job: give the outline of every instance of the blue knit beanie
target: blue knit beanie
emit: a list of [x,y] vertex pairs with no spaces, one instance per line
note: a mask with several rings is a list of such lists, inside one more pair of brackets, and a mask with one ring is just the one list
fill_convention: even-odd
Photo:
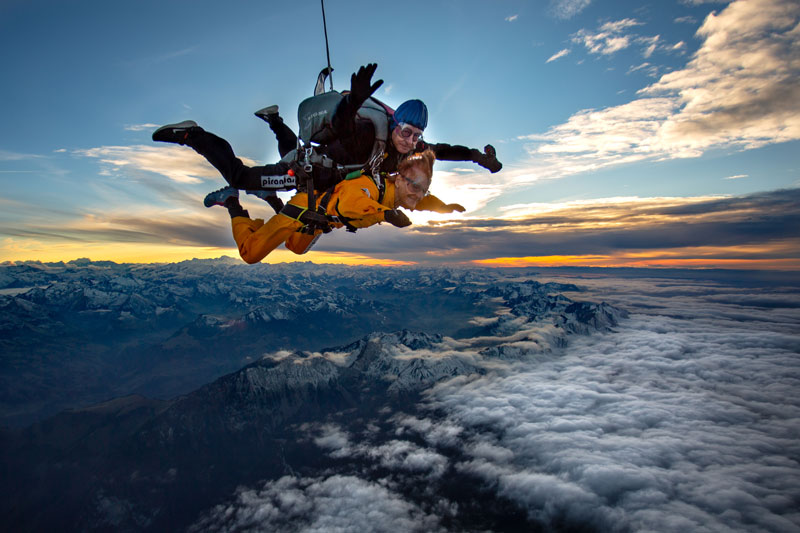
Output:
[[428,113],[426,105],[420,100],[416,99],[412,99],[401,104],[395,111],[393,117],[393,127],[403,123],[411,125],[423,131],[427,125],[428,117]]

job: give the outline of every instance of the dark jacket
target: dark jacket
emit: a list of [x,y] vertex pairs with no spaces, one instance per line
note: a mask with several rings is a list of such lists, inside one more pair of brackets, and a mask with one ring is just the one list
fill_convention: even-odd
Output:
[[[337,107],[331,120],[333,130],[337,139],[332,143],[323,148],[323,152],[336,162],[343,165],[358,164],[366,163],[369,159],[375,142],[375,128],[371,120],[357,118],[356,114],[360,105],[354,105],[350,94],[346,94]],[[452,145],[441,143],[429,144],[421,140],[414,150],[418,152],[429,148],[433,150],[438,160],[457,161],[471,161],[476,162],[475,157],[481,153],[477,150],[458,145]],[[380,167],[380,173],[396,173],[399,162],[409,154],[399,154],[391,141],[391,130],[387,138],[385,157]]]

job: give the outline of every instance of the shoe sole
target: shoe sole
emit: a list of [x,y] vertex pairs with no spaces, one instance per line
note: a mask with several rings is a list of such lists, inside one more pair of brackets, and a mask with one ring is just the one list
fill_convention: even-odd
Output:
[[266,120],[266,117],[273,115],[277,115],[279,111],[279,105],[272,105],[267,107],[266,107],[259,110],[254,113],[257,117],[261,118]]
[[191,120],[187,120],[179,123],[164,125],[153,132],[153,136],[158,134],[167,130],[174,130],[187,129],[193,127],[198,127],[197,123]]

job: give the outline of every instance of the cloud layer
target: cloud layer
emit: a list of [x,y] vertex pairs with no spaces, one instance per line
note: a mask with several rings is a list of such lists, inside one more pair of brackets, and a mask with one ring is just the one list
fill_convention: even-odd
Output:
[[[800,494],[798,420],[800,404],[792,392],[800,375],[796,358],[800,338],[786,326],[787,319],[796,328],[800,315],[795,307],[773,314],[743,302],[723,301],[734,295],[748,296],[752,290],[683,281],[666,283],[656,280],[617,286],[613,292],[638,295],[642,302],[641,310],[615,334],[576,339],[565,358],[533,367],[519,367],[507,376],[440,385],[431,395],[431,405],[449,413],[447,420],[462,427],[464,434],[474,433],[473,449],[497,450],[491,454],[474,452],[472,459],[459,465],[534,512],[598,526],[603,530],[677,530],[793,531],[800,522],[794,503]],[[603,282],[595,282],[601,292],[608,290]]]
[[385,232],[367,231],[355,239],[350,235],[333,235],[317,244],[320,250],[345,250],[396,259],[425,261],[427,255],[434,254],[437,261],[470,261],[517,257],[598,256],[612,262],[632,264],[656,263],[669,264],[676,259],[722,264],[726,261],[765,262],[783,259],[796,261],[800,240],[800,188],[736,197],[663,198],[614,198],[553,204],[509,205],[503,219],[477,219],[463,218],[438,224]]
[[[311,429],[313,442],[329,457],[358,464],[358,472],[329,472],[321,478],[286,477],[257,489],[240,489],[231,502],[208,512],[197,529],[234,530],[280,529],[314,531],[326,527],[363,531],[383,531],[390,519],[410,530],[443,530],[444,519],[458,515],[458,504],[441,497],[436,488],[454,475],[466,476],[482,487],[484,506],[494,497],[512,502],[543,528],[613,531],[724,531],[789,532],[799,528],[800,468],[799,400],[795,392],[800,379],[800,310],[798,281],[788,287],[767,279],[744,279],[728,284],[721,279],[615,278],[595,277],[578,280],[560,275],[554,281],[578,282],[584,287],[583,298],[604,299],[633,311],[631,317],[612,332],[572,338],[566,350],[544,355],[521,339],[504,341],[518,346],[523,357],[512,362],[494,361],[485,376],[461,376],[433,387],[413,414],[396,413],[387,419],[394,429],[382,433],[367,421],[356,437],[334,423]],[[440,348],[445,351],[457,347],[464,355],[480,342],[445,341]],[[426,494],[414,494],[422,479]],[[370,521],[363,509],[374,510]]]

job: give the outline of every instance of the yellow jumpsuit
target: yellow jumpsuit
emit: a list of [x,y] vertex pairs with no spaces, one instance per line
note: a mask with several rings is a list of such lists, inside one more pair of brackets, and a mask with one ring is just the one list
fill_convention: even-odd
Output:
[[[289,250],[299,255],[306,251],[316,236],[298,232],[304,224],[279,212],[267,221],[245,217],[232,217],[232,230],[240,255],[245,262],[252,264],[259,262],[284,241]],[[364,228],[384,221],[384,211],[394,209],[395,189],[394,183],[387,180],[383,201],[378,203],[379,189],[369,176],[363,175],[357,178],[345,180],[337,184],[328,203],[327,214],[345,217],[353,227]],[[453,208],[434,196],[426,195],[417,205],[415,210],[424,210],[447,213],[452,212]],[[308,198],[306,193],[298,193],[290,199],[289,203],[302,208],[308,207]],[[338,228],[343,224],[332,224]]]

